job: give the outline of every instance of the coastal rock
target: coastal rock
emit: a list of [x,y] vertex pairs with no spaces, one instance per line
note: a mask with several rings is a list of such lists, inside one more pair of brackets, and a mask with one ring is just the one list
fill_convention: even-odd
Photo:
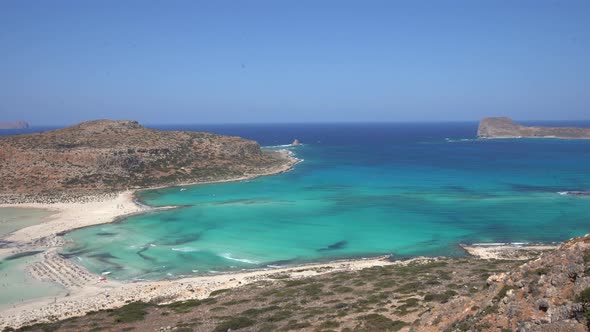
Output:
[[21,121],[17,121],[13,122],[0,122],[0,129],[25,129],[30,128],[29,124],[27,122]]
[[[472,307],[463,307],[462,311],[468,311],[472,308],[482,308],[470,316],[458,317],[442,326],[442,330],[452,330],[455,326],[465,325],[472,326],[473,330],[496,331],[485,327],[494,326],[515,331],[586,331],[585,325],[589,323],[586,318],[589,312],[588,303],[580,303],[579,294],[590,287],[590,234],[585,236],[567,241],[556,250],[543,253],[540,258],[528,262],[515,270],[490,276],[487,280],[487,290],[473,296]],[[446,310],[458,310],[455,308],[442,308]]]
[[489,117],[481,120],[479,126],[477,134],[479,138],[551,138],[574,139],[590,139],[590,128],[560,127],[521,126],[510,118],[506,117]]
[[300,141],[298,139],[294,139],[294,140],[291,145],[296,146],[300,145]]
[[257,142],[241,138],[225,136],[202,132],[184,131],[162,131],[146,128],[135,121],[96,120],[57,130],[40,133],[0,137],[0,201],[8,202],[13,194],[28,195],[80,195],[175,184],[225,180],[268,173],[275,168],[283,168],[292,161],[280,152],[261,150]]

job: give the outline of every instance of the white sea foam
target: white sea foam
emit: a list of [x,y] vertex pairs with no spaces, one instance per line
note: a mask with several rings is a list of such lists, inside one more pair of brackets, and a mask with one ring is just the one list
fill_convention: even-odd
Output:
[[259,264],[259,262],[252,260],[242,258],[238,258],[232,257],[233,256],[229,253],[225,253],[220,255],[222,257],[229,260],[237,261],[250,264]]
[[523,246],[532,245],[531,243],[527,242],[511,242],[507,243],[474,243],[470,245],[473,246],[513,246],[518,247]]
[[[266,146],[261,147],[267,149],[286,148],[295,147],[295,145],[291,144],[285,144],[283,145]],[[302,145],[304,144],[300,144],[298,145]]]
[[588,196],[590,195],[590,191],[581,191],[577,190],[579,191],[564,191],[558,192],[559,195],[570,196]]
[[461,138],[459,139],[445,138],[445,141],[453,143],[454,142],[465,142],[478,141],[481,139],[477,138]]
[[188,247],[181,247],[179,248],[172,248],[171,250],[175,251],[188,252],[194,252],[199,250],[194,248]]

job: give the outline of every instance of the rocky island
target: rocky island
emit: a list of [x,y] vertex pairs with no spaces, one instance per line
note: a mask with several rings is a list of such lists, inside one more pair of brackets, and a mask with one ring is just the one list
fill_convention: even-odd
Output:
[[590,128],[562,127],[522,126],[507,117],[489,117],[481,120],[479,126],[477,134],[479,138],[548,138],[571,139],[590,139]]
[[275,173],[289,169],[293,163],[293,159],[278,151],[262,150],[256,142],[238,137],[223,136],[204,132],[180,131],[162,131],[146,128],[133,121],[96,120],[61,129],[40,133],[0,137],[0,201],[10,202],[14,196],[58,196],[64,193],[83,195],[142,188],[237,179]]
[[25,129],[30,128],[29,124],[27,122],[21,121],[17,121],[13,122],[0,122],[0,129]]

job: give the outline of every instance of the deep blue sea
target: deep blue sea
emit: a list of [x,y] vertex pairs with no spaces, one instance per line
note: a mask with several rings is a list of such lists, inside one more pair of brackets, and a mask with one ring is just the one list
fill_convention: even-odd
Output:
[[[291,172],[241,182],[193,186],[183,191],[173,188],[141,192],[140,198],[150,205],[184,205],[181,209],[135,216],[117,223],[86,228],[66,235],[73,243],[64,251],[94,272],[111,271],[113,277],[120,280],[153,279],[294,264],[343,258],[391,254],[398,257],[449,255],[456,256],[464,254],[457,244],[511,242],[545,243],[563,240],[590,232],[590,197],[559,195],[563,191],[590,190],[590,140],[527,139],[475,140],[477,123],[464,123],[213,125],[153,126],[159,129],[203,130],[254,139],[264,146],[286,145],[297,137],[304,145],[287,148],[303,160]],[[590,123],[552,122],[535,124],[585,126],[590,128]]]

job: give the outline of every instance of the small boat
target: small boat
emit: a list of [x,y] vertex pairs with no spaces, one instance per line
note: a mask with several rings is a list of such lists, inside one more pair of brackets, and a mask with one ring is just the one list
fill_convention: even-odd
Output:
[[102,273],[103,276],[111,274],[113,272],[107,271]]
[[182,191],[186,191],[188,189],[182,188],[180,189],[181,193]]

